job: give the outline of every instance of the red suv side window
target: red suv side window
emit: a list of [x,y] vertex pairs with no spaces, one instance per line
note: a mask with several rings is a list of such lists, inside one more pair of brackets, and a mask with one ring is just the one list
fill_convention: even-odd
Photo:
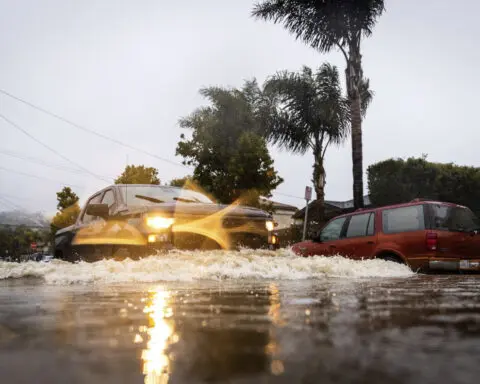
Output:
[[369,233],[373,230],[370,226],[370,220],[373,227],[373,221],[374,213],[366,213],[364,214],[359,214],[351,216],[350,218],[346,235],[347,238],[367,236],[368,235],[373,235],[373,233]]
[[403,207],[388,209],[383,210],[382,215],[383,229],[383,233],[389,234],[412,231],[425,230],[425,222],[424,205],[412,205]]
[[326,225],[321,232],[320,237],[321,242],[328,241],[338,240],[342,234],[343,227],[346,220],[346,217],[342,217],[335,219]]

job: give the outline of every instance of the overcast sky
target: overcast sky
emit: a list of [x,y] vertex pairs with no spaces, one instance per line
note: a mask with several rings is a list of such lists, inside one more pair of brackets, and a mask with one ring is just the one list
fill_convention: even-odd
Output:
[[[218,0],[172,2],[163,0],[90,0],[10,1],[0,0],[0,88],[98,132],[180,163],[182,158],[175,157],[175,149],[181,130],[176,122],[205,102],[198,94],[199,88],[210,85],[241,86],[244,80],[255,76],[260,81],[279,70],[298,70],[303,65],[316,67],[326,60],[338,66],[343,77],[344,59],[337,53],[321,54],[297,41],[280,26],[250,18],[253,0],[222,1]],[[480,4],[471,0],[417,0],[386,0],[387,11],[380,20],[372,37],[362,43],[364,71],[376,94],[363,125],[364,166],[392,157],[420,156],[425,152],[432,161],[480,166],[478,118],[479,61],[478,38]],[[93,176],[73,172],[75,167],[0,119],[0,197],[24,208],[54,213],[56,203],[55,192],[70,183],[83,200],[107,184]],[[162,182],[189,174],[188,169],[170,164],[104,140],[67,125],[0,94],[0,113],[69,159],[95,174],[112,178],[121,173],[127,160],[132,164],[144,164],[158,168]],[[332,200],[352,199],[351,142],[340,148],[332,148],[327,152],[326,167],[327,175],[326,198]],[[293,156],[288,152],[272,149],[276,168],[285,181],[278,189],[278,193],[302,196],[305,185],[311,182],[313,155]],[[301,206],[302,200],[274,194],[276,200]],[[9,208],[8,203],[0,199],[0,210]],[[36,163],[31,159],[39,159],[50,167]]]

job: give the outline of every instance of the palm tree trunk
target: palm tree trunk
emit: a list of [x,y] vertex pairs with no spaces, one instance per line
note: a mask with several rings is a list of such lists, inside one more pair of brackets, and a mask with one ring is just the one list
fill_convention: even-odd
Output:
[[325,213],[324,201],[325,197],[324,188],[326,183],[325,180],[325,171],[323,163],[322,151],[321,148],[314,151],[313,181],[314,187],[316,193],[318,205],[318,220],[321,224],[324,221]]
[[363,157],[362,132],[361,97],[359,86],[362,78],[361,56],[359,46],[359,44],[353,44],[349,51],[349,61],[347,62],[346,77],[347,90],[350,107],[351,129],[352,153],[353,189],[354,209],[363,208],[364,204],[363,195]]

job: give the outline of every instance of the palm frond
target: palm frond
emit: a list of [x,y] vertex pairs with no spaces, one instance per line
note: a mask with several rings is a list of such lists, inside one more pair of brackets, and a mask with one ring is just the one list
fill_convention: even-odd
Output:
[[271,122],[273,123],[272,128],[267,134],[267,138],[271,143],[294,153],[304,154],[310,147],[310,136],[303,134],[307,127],[301,125],[302,123],[297,116],[291,115],[286,111],[279,111]]
[[255,4],[252,13],[255,18],[272,21],[276,24],[281,24],[297,38],[322,52],[327,52],[336,46],[345,46],[349,41],[358,40],[361,35],[369,36],[378,18],[385,10],[384,0],[267,0],[260,3]]
[[304,67],[298,72],[283,71],[278,73],[267,80],[264,86],[264,93],[271,102],[269,112],[270,120],[266,123],[267,128],[266,137],[271,142],[294,152],[303,153],[309,148],[321,148],[325,141],[341,144],[348,135],[349,124],[348,113],[348,104],[342,95],[338,69],[330,64],[324,64],[314,73],[309,67]]
[[363,117],[365,117],[367,110],[373,99],[374,95],[374,91],[370,89],[370,85],[369,80],[370,79],[364,78],[360,80],[359,88],[361,100],[361,112]]

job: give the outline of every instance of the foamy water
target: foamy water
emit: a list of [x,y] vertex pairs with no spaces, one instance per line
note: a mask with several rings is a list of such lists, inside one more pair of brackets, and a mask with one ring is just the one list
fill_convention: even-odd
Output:
[[192,252],[182,251],[173,251],[163,255],[157,255],[134,261],[129,259],[121,261],[104,260],[93,263],[82,262],[74,264],[58,260],[54,260],[49,263],[28,262],[20,263],[0,262],[0,280],[33,277],[41,278],[47,283],[51,284],[148,282],[241,279],[269,279],[288,280],[311,279],[329,277],[407,277],[414,274],[407,266],[381,260],[351,260],[339,256],[331,257],[318,256],[305,258],[296,256],[288,249],[276,251],[260,251],[256,250]]

